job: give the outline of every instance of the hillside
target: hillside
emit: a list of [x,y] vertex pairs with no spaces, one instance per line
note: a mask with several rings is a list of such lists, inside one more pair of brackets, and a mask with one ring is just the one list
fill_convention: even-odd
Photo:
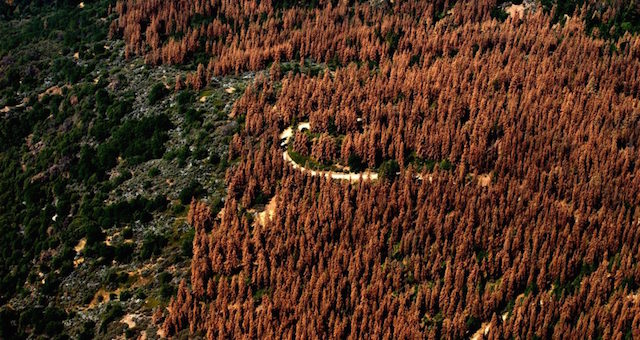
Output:
[[43,6],[27,1],[4,3],[0,67],[3,112],[0,154],[3,234],[0,337],[56,337],[297,338],[492,339],[515,338],[640,338],[640,167],[640,6],[633,1],[441,1],[300,1],[107,0],[90,3],[61,2]]
[[[116,2],[98,1],[80,6],[79,2],[61,2],[48,5],[17,1],[0,20],[0,197],[1,245],[0,266],[0,338],[113,338],[124,334],[130,337],[156,334],[156,328],[151,321],[154,309],[167,304],[177,290],[179,280],[188,276],[194,229],[186,223],[187,209],[193,197],[206,200],[213,207],[220,206],[225,196],[224,176],[227,166],[228,143],[240,125],[228,116],[232,103],[251,79],[232,76],[219,78],[204,91],[176,90],[176,78],[186,77],[189,67],[148,67],[141,58],[126,58],[122,41],[108,38],[108,25],[117,17],[108,10]],[[229,88],[237,88],[237,93],[226,93]]]

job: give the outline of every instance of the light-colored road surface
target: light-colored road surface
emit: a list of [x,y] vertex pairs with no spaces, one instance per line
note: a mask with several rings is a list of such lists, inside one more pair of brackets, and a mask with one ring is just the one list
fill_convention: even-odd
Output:
[[312,176],[320,176],[327,177],[332,179],[341,180],[348,180],[352,182],[363,180],[374,180],[378,179],[378,173],[369,171],[358,173],[346,173],[340,172],[324,171],[312,170],[304,167],[295,162],[289,155],[287,151],[283,151],[283,159],[287,162],[291,164],[294,169],[298,169],[303,172],[310,174]]
[[488,323],[483,323],[478,331],[475,332],[470,338],[470,340],[479,340],[483,338],[487,335],[490,329],[490,324]]
[[[339,180],[347,180],[351,182],[355,182],[361,180],[374,180],[378,179],[378,173],[370,171],[366,171],[357,173],[351,173],[313,170],[306,168],[302,165],[297,163],[291,158],[286,150],[283,153],[283,159],[287,162],[292,165],[293,168],[299,170],[312,176],[319,176]],[[281,146],[286,148],[288,145],[290,140],[293,135],[293,127],[289,127],[279,134],[280,141],[282,139]],[[310,123],[308,122],[298,123],[297,130],[302,131],[306,129],[310,129]]]
[[[289,127],[282,132],[281,132],[279,136],[280,140],[283,140],[281,144],[281,146],[287,146],[290,140],[290,139],[293,135],[293,127]],[[308,122],[298,123],[297,129],[298,131],[309,130],[310,130],[310,123]]]
[[[293,168],[309,174],[312,176],[321,176],[338,180],[347,180],[351,182],[355,182],[361,180],[370,181],[377,180],[379,175],[375,172],[367,170],[363,172],[354,173],[314,170],[306,168],[302,165],[295,162],[290,156],[286,150],[283,153],[283,158],[287,163],[291,164]],[[286,149],[293,134],[293,127],[289,127],[279,134],[280,141],[282,141],[280,145]],[[303,122],[298,124],[297,131],[310,130],[310,122]],[[416,174],[414,178],[421,181],[423,178],[421,174]],[[429,182],[433,181],[432,174],[427,177]]]

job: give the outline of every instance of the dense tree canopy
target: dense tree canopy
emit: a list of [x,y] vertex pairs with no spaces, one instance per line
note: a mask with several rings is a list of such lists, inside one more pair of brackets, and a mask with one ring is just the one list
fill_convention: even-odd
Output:
[[[232,139],[230,157],[238,162],[227,174],[228,194],[223,213],[216,218],[202,203],[192,203],[190,221],[196,228],[190,282],[182,282],[162,324],[168,335],[184,330],[205,332],[209,339],[237,336],[299,338],[455,338],[468,337],[486,324],[488,338],[640,338],[640,267],[640,179],[637,162],[640,157],[640,39],[632,34],[636,23],[620,26],[639,9],[620,0],[598,7],[595,1],[573,2],[573,8],[544,2],[521,15],[495,17],[496,1],[411,1],[379,2],[319,1],[315,7],[266,1],[126,1],[116,5],[120,17],[112,26],[112,34],[123,34],[129,54],[143,54],[150,64],[195,62],[197,70],[186,82],[199,89],[214,75],[270,68],[268,74],[261,73],[234,106],[233,114],[244,119],[241,131]],[[294,169],[283,160],[278,133],[302,120],[310,122],[311,132],[294,134],[293,150],[326,164],[334,161],[371,168],[385,166],[389,180],[349,183],[315,177]],[[273,217],[263,222],[247,213],[268,196],[276,202]]]

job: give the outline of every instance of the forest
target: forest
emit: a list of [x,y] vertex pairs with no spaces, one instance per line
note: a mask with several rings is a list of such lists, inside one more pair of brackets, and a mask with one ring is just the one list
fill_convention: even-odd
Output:
[[[197,334],[210,338],[458,338],[640,338],[640,267],[640,170],[640,40],[638,36],[640,4],[626,1],[553,1],[504,3],[495,1],[283,1],[122,1],[114,7],[119,17],[111,24],[110,35],[124,39],[127,55],[141,55],[152,65],[192,63],[199,66],[185,79],[185,85],[198,90],[214,76],[263,70],[233,106],[232,114],[243,119],[242,129],[231,141],[229,157],[233,164],[226,176],[228,195],[222,214],[214,215],[205,202],[191,202],[189,221],[195,228],[190,280],[183,280],[167,311],[157,311],[155,318],[167,334]],[[283,161],[278,133],[301,122],[309,122],[311,129],[296,132],[288,152],[309,166],[335,166],[374,169],[390,174],[374,181],[349,182],[311,176]],[[270,201],[270,218],[261,219],[252,214]],[[526,11],[511,10],[526,3]]]
[[640,2],[625,0],[366,0],[99,0],[0,0],[0,221],[0,338],[220,338],[549,339],[640,339],[640,111]]

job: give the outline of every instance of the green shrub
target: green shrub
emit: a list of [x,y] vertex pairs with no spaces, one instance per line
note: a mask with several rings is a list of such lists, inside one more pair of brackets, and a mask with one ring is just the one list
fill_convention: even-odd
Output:
[[188,186],[182,189],[179,195],[180,202],[184,205],[189,204],[193,198],[199,198],[207,192],[198,181],[192,180]]
[[111,98],[108,92],[103,88],[100,88],[94,95],[96,107],[97,111],[102,113],[106,112],[108,108],[111,103]]
[[184,90],[179,93],[176,97],[177,106],[184,107],[190,104],[195,100],[195,96],[193,92],[189,90]]
[[78,336],[78,340],[89,340],[94,339],[95,335],[95,327],[96,325],[94,321],[87,321],[83,323],[82,329]]
[[379,170],[379,174],[380,178],[388,180],[392,180],[396,178],[397,174],[400,170],[398,163],[394,160],[387,160],[380,165]]
[[348,165],[350,169],[351,172],[359,172],[363,171],[366,167],[364,163],[362,161],[361,157],[356,154],[352,153],[348,158]]
[[103,284],[107,287],[111,289],[115,289],[121,285],[126,284],[129,279],[129,275],[126,271],[118,272],[114,269],[109,269],[106,275],[103,279]]
[[495,6],[491,11],[490,13],[491,17],[501,22],[503,22],[508,18],[509,14],[503,10],[500,6]]
[[142,246],[140,253],[140,257],[143,259],[148,259],[152,256],[161,254],[162,250],[166,245],[168,240],[164,235],[149,233],[144,238]]
[[138,287],[140,288],[137,288],[134,295],[136,299],[138,299],[143,300],[147,298],[147,295],[142,287]]
[[175,288],[168,284],[162,284],[160,287],[160,295],[163,299],[167,299],[173,296],[175,292]]
[[185,118],[185,125],[190,126],[196,122],[202,123],[203,118],[202,113],[201,111],[193,109],[188,109],[190,110],[187,110],[184,116]]
[[147,97],[149,105],[153,105],[155,104],[160,100],[167,94],[167,90],[163,83],[156,83],[150,90]]
[[176,156],[178,160],[178,164],[180,167],[184,167],[186,165],[186,161],[187,159],[191,154],[189,147],[190,146],[185,145],[177,150],[176,152]]
[[175,204],[172,209],[173,214],[176,215],[183,213],[186,209],[187,208],[183,205],[179,203],[177,204]]
[[170,283],[170,282],[172,278],[172,274],[168,272],[163,272],[158,275],[158,281],[162,284]]
[[209,158],[209,162],[214,165],[218,165],[220,163],[221,159],[219,155],[216,151],[212,151],[210,154]]
[[121,233],[121,236],[125,239],[131,239],[133,236],[133,231],[131,227],[125,227]]
[[193,153],[194,158],[198,160],[201,160],[207,157],[207,152],[206,148],[202,147],[198,147]]
[[107,329],[108,325],[113,321],[124,315],[124,309],[120,303],[116,302],[112,302],[108,304],[106,309],[102,317],[100,328],[100,332],[104,333]]
[[157,167],[153,167],[149,169],[148,174],[151,177],[155,177],[159,175],[160,175],[160,171]]
[[123,263],[127,263],[131,261],[134,250],[134,244],[132,243],[124,243],[115,247],[115,258],[118,262]]
[[119,300],[122,301],[127,301],[132,297],[132,293],[128,290],[122,290],[119,296]]
[[183,256],[187,258],[191,258],[193,254],[193,240],[195,235],[195,231],[192,227],[187,233],[183,234],[181,244],[181,249]]
[[443,170],[448,171],[452,169],[452,165],[450,161],[447,159],[443,159],[439,164],[439,168]]

